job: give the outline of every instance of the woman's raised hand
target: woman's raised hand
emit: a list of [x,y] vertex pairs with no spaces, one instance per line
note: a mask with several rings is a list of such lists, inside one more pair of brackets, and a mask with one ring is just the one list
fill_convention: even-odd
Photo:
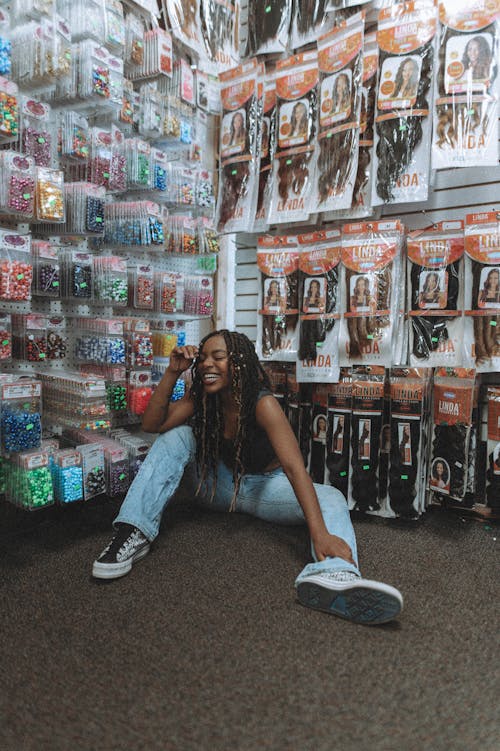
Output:
[[187,345],[185,346],[177,347],[173,349],[170,355],[170,361],[167,370],[178,375],[182,374],[186,370],[192,365],[193,361],[198,356],[198,347],[191,345]]

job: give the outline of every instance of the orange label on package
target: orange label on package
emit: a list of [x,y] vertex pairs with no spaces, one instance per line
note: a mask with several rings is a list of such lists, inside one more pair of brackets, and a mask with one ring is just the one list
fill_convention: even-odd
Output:
[[474,389],[467,386],[440,384],[434,384],[434,423],[450,425],[459,424],[470,424],[473,404]]
[[387,242],[370,240],[363,242],[361,239],[358,244],[353,244],[342,247],[341,254],[342,261],[346,267],[353,271],[376,271],[385,268],[396,256],[398,249],[396,242]]
[[324,247],[313,250],[302,250],[299,257],[299,266],[300,270],[309,275],[316,275],[323,274],[337,266],[340,260],[340,247]]
[[435,236],[431,235],[424,239],[409,241],[407,247],[408,257],[411,262],[424,267],[430,267],[434,268],[443,267],[455,262],[463,255],[464,249],[464,237],[450,238]]
[[365,82],[371,78],[377,73],[378,67],[378,61],[379,57],[377,52],[374,52],[370,54],[365,54],[363,60],[363,82]]
[[274,248],[278,247],[285,248],[296,248],[297,240],[296,236],[290,235],[279,235],[275,236],[271,235],[263,235],[258,238],[258,248]]
[[473,0],[467,4],[467,8],[455,10],[455,7],[449,7],[449,3],[441,3],[439,6],[439,16],[442,24],[459,31],[468,32],[476,31],[485,27],[494,22],[500,15],[500,0]]
[[436,32],[437,24],[437,9],[433,4],[419,5],[416,1],[398,4],[382,10],[379,14],[377,41],[381,49],[394,54],[406,53],[419,48],[432,39]]
[[240,81],[226,88],[221,88],[221,97],[223,109],[227,111],[232,111],[239,108],[249,100],[256,93],[256,83],[255,79],[248,79],[250,80]]
[[293,100],[298,99],[316,86],[318,81],[317,55],[315,51],[311,57],[312,53],[294,56],[285,60],[277,62],[276,90],[279,97],[286,100]]
[[327,46],[322,46],[318,52],[318,65],[321,71],[328,72],[334,72],[347,66],[350,61],[360,52],[363,46],[363,32],[361,31],[354,33],[344,30],[344,32],[333,36]]
[[260,271],[268,276],[279,277],[284,277],[298,270],[299,260],[299,254],[297,250],[283,250],[279,252],[259,251],[257,253],[257,265]]
[[488,439],[495,441],[500,441],[500,388],[489,387],[487,392],[488,402],[488,424],[487,422]]

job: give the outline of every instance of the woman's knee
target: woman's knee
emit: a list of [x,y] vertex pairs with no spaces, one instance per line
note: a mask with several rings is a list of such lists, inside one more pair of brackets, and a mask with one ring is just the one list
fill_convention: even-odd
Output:
[[329,510],[348,511],[348,505],[345,497],[342,492],[332,486],[324,485],[315,483],[314,486],[317,494],[320,507],[327,507]]
[[187,459],[188,462],[193,456],[195,451],[195,441],[192,428],[186,425],[182,425],[160,434],[155,440],[150,450],[149,455],[153,458],[158,459],[165,455],[176,458],[180,461]]

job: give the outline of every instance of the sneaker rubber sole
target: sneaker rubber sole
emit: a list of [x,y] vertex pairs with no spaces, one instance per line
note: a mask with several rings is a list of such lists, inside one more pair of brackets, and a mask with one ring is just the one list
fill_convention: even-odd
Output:
[[297,593],[299,601],[305,606],[333,614],[356,623],[367,625],[378,625],[392,620],[402,611],[403,601],[401,595],[394,587],[378,582],[361,579],[355,582],[336,582],[332,587],[320,576],[312,576],[297,584]]
[[93,562],[92,575],[94,578],[105,579],[113,579],[121,577],[129,573],[134,563],[145,557],[150,552],[150,545],[148,542],[132,556],[126,560],[116,563],[101,563],[97,560]]

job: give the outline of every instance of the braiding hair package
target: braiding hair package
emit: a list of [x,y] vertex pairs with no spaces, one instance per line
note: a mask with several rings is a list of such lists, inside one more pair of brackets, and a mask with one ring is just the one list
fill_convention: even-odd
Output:
[[257,321],[257,352],[260,359],[267,360],[296,361],[298,347],[298,280],[299,254],[296,236],[277,236],[265,235],[258,238],[257,265],[260,273],[259,314]]
[[253,232],[262,232],[268,229],[267,214],[272,192],[272,170],[277,138],[276,128],[277,118],[276,88],[274,76],[267,77],[264,86],[263,117],[260,128],[261,130],[260,167],[257,204]]
[[380,439],[383,423],[385,370],[382,366],[354,368],[352,376],[352,401],[350,455],[350,479],[348,493],[349,508],[356,511],[367,512],[378,512],[380,508],[378,500],[379,488]]
[[217,230],[222,233],[251,231],[256,207],[260,149],[259,138],[263,99],[263,83],[264,65],[253,59],[225,73],[220,73],[222,109],[220,136],[220,168],[219,191],[217,206]]
[[430,97],[435,55],[435,46],[437,23],[437,6],[430,0],[416,0],[397,4],[382,10],[379,15],[377,37],[380,50],[378,91],[376,109],[375,168],[376,172],[373,205],[426,201],[428,197],[430,170],[430,152],[432,119],[430,115]]
[[320,35],[328,33],[333,27],[335,23],[335,16],[334,12],[327,12],[326,6],[329,0],[294,0],[293,12],[290,33],[290,47],[294,50],[307,44],[315,43]]
[[409,312],[409,339],[410,365],[433,367],[440,365],[457,366],[463,364],[463,318],[461,314],[463,307],[463,263],[464,245],[463,220],[442,222],[424,230],[411,233],[407,242],[407,308]]
[[292,0],[267,0],[263,2],[259,0],[240,0],[240,53],[242,58],[256,55],[274,53],[283,53],[287,48],[292,9]]
[[402,313],[404,302],[404,276],[401,258],[404,235],[403,225],[397,220],[392,221],[346,224],[342,230],[342,247],[341,300],[342,316],[339,342],[341,366],[367,362],[388,367],[401,362],[404,327],[404,317]]
[[338,357],[338,318],[338,275],[341,246],[341,234],[339,229],[332,229],[298,236],[299,250],[299,281],[300,325],[297,370],[297,378],[299,382],[315,382],[319,383],[336,382],[339,374]]
[[200,23],[200,12],[198,0],[166,0],[166,8],[171,31],[173,36],[186,46],[194,51],[198,52],[204,45],[201,32]]
[[432,500],[439,503],[442,496],[462,502],[467,492],[468,466],[470,455],[469,449],[472,431],[472,419],[475,390],[474,370],[438,368],[435,374],[433,394],[433,432],[429,473],[429,489],[433,496]]
[[231,2],[227,0],[200,0],[200,31],[204,46],[204,50],[209,63],[216,64],[211,66],[206,64],[207,60],[202,60],[202,67],[204,71],[217,73],[235,66],[239,63],[239,52],[236,45],[238,20],[239,16],[237,2]]
[[327,431],[328,393],[331,386],[324,384],[315,383],[313,387],[311,426],[311,447],[309,459],[309,463],[307,468],[313,482],[324,484],[325,480]]
[[355,178],[357,173],[360,124],[361,92],[363,65],[364,14],[358,13],[340,24],[318,40],[318,57],[320,104],[319,110],[318,153],[316,180],[319,211],[326,212],[351,207]]
[[328,397],[328,418],[326,464],[327,473],[326,480],[329,484],[341,491],[346,498],[348,494],[350,446],[352,395],[351,374],[349,369],[342,368],[338,383],[331,384]]
[[426,420],[427,395],[429,391],[430,378],[425,376],[427,369],[422,369],[421,374],[417,371],[411,371],[403,377],[390,375],[390,443],[388,483],[389,507],[391,514],[406,519],[415,519],[425,510],[426,492],[425,471],[421,471],[426,458],[422,438],[423,431],[427,429]]
[[464,362],[469,367],[475,367],[478,372],[498,372],[500,368],[500,214],[496,212],[486,212],[478,214],[466,214],[465,233],[465,323]]
[[487,453],[486,488],[485,495],[486,505],[497,512],[500,512],[500,386],[492,386],[487,389]]
[[311,50],[277,62],[276,69],[277,115],[278,138],[273,168],[272,195],[268,218],[269,224],[275,224],[305,221],[316,208],[316,202],[314,193],[316,152],[317,92],[318,75],[317,50]]
[[434,130],[432,148],[432,167],[436,169],[497,165],[498,77],[498,58],[500,38],[500,21],[498,3],[491,3],[487,0],[478,0],[469,7],[459,7],[451,0],[444,0],[440,5],[441,35],[440,42],[439,69],[437,77],[434,110]]

